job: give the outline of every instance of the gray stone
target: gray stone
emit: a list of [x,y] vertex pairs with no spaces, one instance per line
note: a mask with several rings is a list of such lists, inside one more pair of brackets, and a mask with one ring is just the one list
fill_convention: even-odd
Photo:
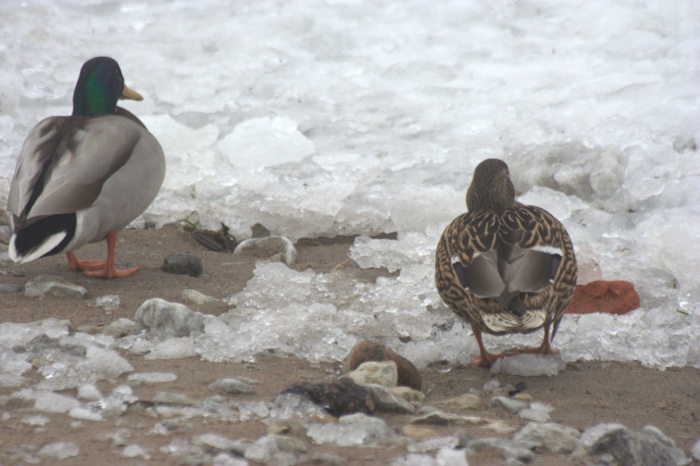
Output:
[[267,435],[260,438],[246,449],[245,458],[252,461],[256,461],[265,464],[282,464],[291,465],[299,463],[303,458],[307,450],[305,443],[297,438],[279,435]]
[[185,302],[190,304],[201,305],[208,303],[221,301],[220,300],[210,296],[204,294],[196,290],[190,289],[184,289],[180,294],[180,299]]
[[45,426],[50,422],[50,418],[48,416],[40,415],[34,415],[30,416],[22,417],[22,423],[31,426]]
[[201,407],[204,410],[210,413],[216,413],[220,415],[223,415],[230,412],[229,402],[223,397],[218,395],[214,395],[204,399],[202,402]]
[[200,313],[192,311],[187,307],[178,303],[171,303],[158,298],[154,298],[146,301],[138,308],[135,318],[137,323],[141,328],[145,328],[151,336],[160,339],[189,336],[193,332],[202,332],[204,328],[204,316]]
[[150,455],[146,451],[144,448],[137,444],[132,444],[124,447],[122,451],[120,452],[120,456],[127,458],[133,458],[140,457],[146,460],[150,459]]
[[175,461],[172,463],[180,466],[206,466],[212,464],[212,460],[209,455],[201,451],[185,451],[185,452],[174,455]]
[[135,322],[129,319],[125,318],[121,318],[111,323],[102,330],[104,334],[112,336],[116,338],[120,338],[127,335],[131,333],[135,330],[137,326]]
[[436,464],[442,466],[442,465],[457,466],[468,466],[466,451],[462,450],[458,450],[446,448],[438,450],[435,459]]
[[621,466],[676,466],[676,461],[670,447],[661,442],[654,434],[636,432],[626,428],[619,428],[606,433],[595,442],[589,451],[589,455],[611,454]]
[[[436,410],[415,418],[411,420],[411,424],[436,425],[449,425],[453,424],[470,425],[481,425],[500,421],[489,421],[480,417],[468,416],[463,416],[447,413],[437,410]],[[489,429],[488,425],[485,427]]]
[[618,423],[602,423],[595,426],[588,428],[581,434],[580,439],[583,444],[587,449],[591,447],[599,439],[604,435],[609,432],[622,428],[627,428],[623,425]]
[[411,421],[411,424],[428,425],[448,425],[453,422],[455,417],[440,411],[433,411],[422,416],[415,418]]
[[156,348],[157,344],[147,339],[138,339],[132,342],[131,346],[128,349],[130,353],[135,354],[139,354],[139,355],[148,353],[152,351]]
[[456,448],[466,448],[470,442],[477,439],[477,437],[469,432],[465,430],[460,429],[453,434],[458,440],[458,444]]
[[228,445],[228,451],[239,456],[244,457],[247,450],[247,448],[252,444],[248,441],[243,441],[237,440]]
[[202,434],[197,436],[193,439],[195,444],[200,445],[205,445],[217,449],[221,450],[230,451],[239,447],[239,443],[229,439],[216,434],[210,433]]
[[41,275],[26,283],[24,291],[25,296],[32,298],[44,298],[48,296],[55,297],[72,297],[83,298],[87,293],[86,288],[69,282],[59,277],[48,275]]
[[580,433],[575,429],[555,423],[545,423],[531,422],[521,429],[514,437],[514,442],[526,442],[530,444],[539,444],[554,453],[570,454],[578,450],[583,450],[584,446],[580,440]]
[[458,438],[451,436],[447,436],[445,437],[437,437],[425,440],[408,446],[408,451],[412,453],[418,453],[431,452],[446,448],[448,449],[452,449],[456,448],[459,442]]
[[96,306],[104,309],[107,311],[113,311],[118,309],[120,304],[120,297],[117,295],[104,295],[96,298]]
[[522,418],[528,420],[539,422],[545,422],[549,420],[549,414],[554,408],[550,405],[545,403],[537,402],[532,402],[528,408],[519,411],[518,415]]
[[163,270],[168,273],[183,275],[189,275],[193,277],[198,277],[203,273],[203,269],[201,257],[193,254],[179,253],[173,253],[164,258]]
[[469,410],[475,410],[484,407],[484,403],[479,396],[472,394],[468,393],[460,396],[443,401],[439,404],[446,405],[452,408],[458,409]]
[[501,396],[497,396],[492,398],[489,404],[489,407],[503,407],[508,411],[514,414],[518,413],[522,410],[527,408],[529,406],[526,402],[505,397]]
[[39,392],[36,397],[35,402],[34,409],[38,411],[57,413],[67,413],[71,409],[79,406],[80,402],[71,397],[70,397],[52,392]]
[[[421,441],[426,440],[432,438],[438,437],[442,434],[438,430],[430,427],[412,425],[410,424],[402,427],[400,431],[402,435],[403,435],[417,441]],[[467,445],[462,445],[463,447]]]
[[254,238],[243,241],[235,248],[234,255],[243,254],[248,254],[254,257],[270,259],[276,261],[283,262],[288,265],[294,264],[297,259],[297,252],[293,244],[288,238],[276,236],[261,238]]
[[414,414],[416,410],[415,406],[405,399],[392,392],[390,388],[381,385],[373,384],[363,384],[363,387],[369,392],[373,399],[375,404],[375,410],[380,411],[401,413],[402,414]]
[[0,286],[0,292],[5,293],[18,293],[23,292],[25,287],[24,285],[8,283],[1,283]]
[[255,394],[255,389],[246,383],[238,379],[234,378],[223,378],[216,381],[209,385],[210,388],[217,389],[229,394]]
[[199,405],[197,401],[183,394],[160,391],[154,394],[149,401],[155,404],[161,404],[177,406],[194,406]]
[[240,381],[249,385],[259,385],[260,381],[256,379],[249,377],[244,376],[240,376],[235,378]]
[[151,372],[135,373],[131,374],[127,377],[127,381],[131,383],[147,384],[171,382],[177,380],[177,375],[173,373]]
[[403,398],[409,402],[413,404],[420,405],[425,399],[425,394],[418,390],[413,389],[409,387],[401,386],[391,387],[390,389],[394,394]]
[[85,407],[75,407],[70,410],[68,414],[73,418],[94,421],[102,421],[103,419],[102,415],[99,412],[93,411],[93,409]]
[[530,450],[519,446],[513,442],[505,439],[497,438],[482,438],[480,439],[476,439],[469,442],[467,448],[474,451],[481,451],[490,450],[498,452],[504,459],[508,460],[513,459],[519,461],[528,462],[532,460],[534,456],[533,452]]
[[691,449],[691,454],[694,460],[700,461],[700,438],[699,438]]
[[658,440],[663,444],[669,448],[669,451],[675,460],[678,465],[684,465],[689,463],[690,461],[685,455],[682,449],[678,448],[674,440],[667,436],[660,430],[654,426],[648,425],[643,430],[643,432],[649,435],[654,437]]
[[348,464],[348,460],[337,455],[326,453],[320,452],[312,454],[310,460],[310,464],[316,465],[339,466],[344,466]]
[[58,459],[63,459],[78,456],[79,454],[79,448],[75,443],[68,441],[60,441],[45,445],[39,450],[38,454],[42,456],[46,456]]
[[96,385],[92,383],[83,383],[78,386],[78,398],[90,401],[100,401],[103,397]]
[[501,420],[487,420],[483,428],[490,430],[498,434],[506,435],[516,431],[516,428]]

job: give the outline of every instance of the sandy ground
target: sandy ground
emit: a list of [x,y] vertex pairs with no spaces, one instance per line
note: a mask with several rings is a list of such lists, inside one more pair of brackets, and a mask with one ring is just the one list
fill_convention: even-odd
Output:
[[[30,322],[52,317],[69,319],[75,328],[83,324],[105,325],[121,317],[133,319],[137,307],[152,296],[175,302],[183,289],[191,288],[214,297],[223,298],[243,289],[252,274],[256,259],[208,251],[193,240],[190,234],[175,225],[156,230],[128,230],[118,236],[117,263],[128,265],[140,265],[143,269],[130,278],[114,280],[91,279],[69,270],[64,255],[44,259],[17,267],[9,263],[0,264],[0,282],[23,284],[30,278],[42,274],[56,275],[88,288],[88,296],[82,300],[73,298],[31,299],[19,293],[2,293],[2,322]],[[618,422],[638,431],[650,423],[669,435],[687,453],[700,436],[700,369],[677,368],[660,371],[628,363],[601,362],[569,363],[566,370],[554,377],[523,378],[499,375],[498,379],[504,385],[526,382],[526,392],[536,400],[553,405],[552,420],[581,430],[605,422]],[[156,422],[149,414],[146,403],[136,403],[124,416],[100,422],[83,421],[81,426],[71,426],[74,420],[65,415],[49,415],[51,421],[43,427],[30,426],[15,421],[34,413],[31,403],[10,403],[0,407],[0,413],[6,413],[0,428],[0,464],[16,464],[15,455],[19,444],[30,450],[58,440],[72,440],[80,446],[80,456],[65,460],[63,464],[87,465],[115,463],[120,464],[170,464],[173,458],[158,450],[176,438],[190,439],[200,433],[212,432],[231,439],[256,439],[266,433],[268,427],[260,421],[226,423],[199,417],[180,425],[167,435],[148,434]],[[299,381],[320,382],[334,380],[340,373],[340,363],[315,364],[276,353],[260,355],[254,363],[209,363],[195,358],[153,361],[123,353],[137,371],[174,372],[179,378],[174,382],[136,387],[135,394],[144,401],[157,390],[181,393],[198,400],[214,395],[208,384],[222,377],[247,376],[260,381],[255,395],[238,396],[247,401],[261,400],[270,401],[286,386]],[[389,273],[384,270],[361,270],[347,255],[352,238],[339,237],[334,239],[308,239],[297,242],[299,258],[294,268],[300,270],[311,268],[318,272],[338,269],[368,281]],[[445,361],[421,370],[426,398],[424,404],[431,404],[475,390],[479,392],[492,375],[486,370]],[[386,464],[387,460],[406,455],[406,446],[379,448],[345,448],[314,444],[292,425],[290,433],[304,439],[310,451],[330,453],[346,459],[349,464]],[[202,256],[205,274],[199,278],[166,274],[161,269],[164,256],[173,252],[190,252]],[[150,452],[151,460],[120,458],[102,435],[121,427],[128,428],[134,441]],[[467,414],[502,419],[518,428],[526,422],[497,407]],[[110,313],[95,306],[95,298],[107,294],[120,295],[121,307]],[[82,258],[104,258],[106,246],[102,243],[85,247],[77,255]],[[409,423],[411,416],[378,413],[390,426],[398,428]],[[200,312],[218,315],[228,310],[223,302],[190,307]],[[564,456],[538,454],[533,464],[570,464]],[[502,464],[499,456],[483,454],[479,457],[469,457],[470,464]],[[117,380],[102,381],[98,385],[103,393],[110,393],[111,387],[125,382],[125,376]],[[434,431],[443,436],[462,427],[436,426]],[[475,427],[467,427],[476,436],[493,435]],[[0,396],[12,393],[16,389],[0,388]],[[14,276],[12,269],[21,271],[25,277]],[[40,375],[34,374],[29,377],[38,382]],[[472,338],[465,328],[465,338]]]

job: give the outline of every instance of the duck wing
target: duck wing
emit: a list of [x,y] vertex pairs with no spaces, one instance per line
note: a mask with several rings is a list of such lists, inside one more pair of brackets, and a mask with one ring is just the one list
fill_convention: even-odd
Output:
[[112,115],[96,117],[51,117],[40,122],[29,134],[21,151],[8,198],[8,209],[13,217],[14,227],[18,229],[46,216],[60,214],[73,213],[91,206],[98,197],[105,182],[130,159],[143,131],[130,120]]
[[533,206],[519,206],[502,212],[489,212],[467,213],[455,219],[446,229],[438,246],[436,266],[436,282],[442,298],[458,315],[490,332],[524,331],[538,328],[548,322],[560,320],[575,286],[576,274],[575,259],[570,239],[564,227],[550,214],[544,210]]

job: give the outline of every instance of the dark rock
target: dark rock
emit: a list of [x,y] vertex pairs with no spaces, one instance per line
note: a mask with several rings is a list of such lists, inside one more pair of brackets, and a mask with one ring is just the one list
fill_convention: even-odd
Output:
[[649,434],[632,431],[626,428],[619,428],[605,434],[593,444],[588,455],[595,455],[610,454],[622,466],[676,466],[676,462],[669,447],[665,445],[654,436]]
[[24,285],[8,283],[4,283],[0,284],[0,292],[7,293],[20,293],[24,291]]
[[222,223],[220,231],[200,230],[195,230],[191,233],[194,239],[209,250],[220,252],[233,252],[238,244],[237,240],[233,235],[229,234],[229,227]]
[[384,346],[367,340],[363,340],[356,344],[346,358],[344,365],[344,372],[348,372],[355,369],[364,362],[373,361],[395,361],[398,371],[398,386],[406,386],[420,391],[422,387],[422,379],[420,374],[416,367],[410,361]]
[[180,253],[173,253],[164,258],[163,270],[169,273],[183,275],[189,275],[193,277],[199,277],[203,272],[202,261],[200,257],[192,254]]
[[625,281],[609,281],[597,280],[584,285],[578,285],[575,290],[574,294],[566,312],[576,314],[584,314],[597,312],[622,315],[640,307],[640,299],[632,283]]
[[375,406],[371,395],[366,389],[347,378],[343,378],[333,382],[313,384],[314,383],[300,383],[294,384],[284,389],[280,394],[295,394],[303,397],[322,407],[333,416],[339,417],[343,415],[359,412],[370,414],[374,412]]

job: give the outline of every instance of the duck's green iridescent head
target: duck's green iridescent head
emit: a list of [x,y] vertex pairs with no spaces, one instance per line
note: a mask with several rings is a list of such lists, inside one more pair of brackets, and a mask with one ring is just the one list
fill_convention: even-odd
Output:
[[116,112],[117,101],[121,98],[140,101],[144,98],[124,85],[124,79],[118,64],[114,59],[107,57],[97,57],[89,60],[83,65],[73,96],[73,116],[81,115],[83,116],[111,114]]

